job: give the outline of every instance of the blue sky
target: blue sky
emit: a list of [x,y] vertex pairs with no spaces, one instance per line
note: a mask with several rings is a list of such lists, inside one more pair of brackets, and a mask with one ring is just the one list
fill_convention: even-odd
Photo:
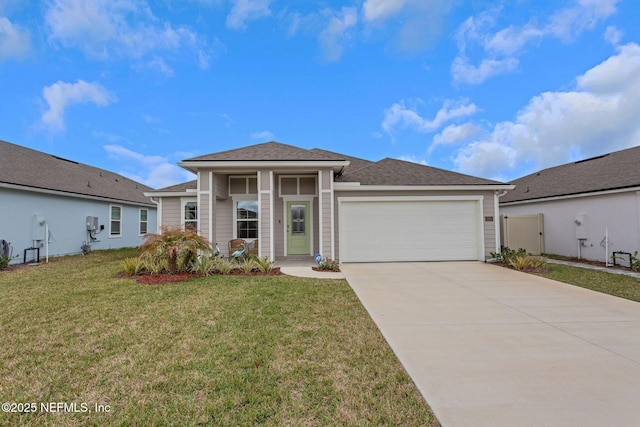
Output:
[[0,139],[117,172],[158,188],[193,178],[175,164],[185,158],[272,140],[307,148],[317,147],[372,160],[393,157],[474,175],[507,181],[546,167],[640,145],[640,5],[637,0],[508,0],[355,0],[351,1],[271,0],[0,0]]

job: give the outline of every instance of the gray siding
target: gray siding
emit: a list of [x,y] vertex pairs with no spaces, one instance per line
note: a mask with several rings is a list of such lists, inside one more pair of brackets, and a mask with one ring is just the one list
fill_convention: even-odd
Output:
[[179,197],[162,197],[162,226],[176,227],[181,226],[182,222],[181,207],[181,201]]

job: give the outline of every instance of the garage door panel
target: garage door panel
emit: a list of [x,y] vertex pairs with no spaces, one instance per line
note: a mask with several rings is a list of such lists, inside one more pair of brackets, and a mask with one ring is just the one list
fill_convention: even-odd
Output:
[[403,261],[425,261],[474,260],[478,259],[479,232],[478,228],[479,202],[466,200],[462,201],[386,201],[356,202],[346,201],[341,204],[340,230],[341,240],[341,259],[346,262]]

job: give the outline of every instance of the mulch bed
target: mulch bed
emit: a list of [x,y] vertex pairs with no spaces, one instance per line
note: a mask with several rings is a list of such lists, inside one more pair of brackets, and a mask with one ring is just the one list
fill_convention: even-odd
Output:
[[320,272],[325,272],[329,273],[340,272],[340,270],[324,270],[318,267],[314,267],[316,266],[312,267],[311,266],[312,270]]

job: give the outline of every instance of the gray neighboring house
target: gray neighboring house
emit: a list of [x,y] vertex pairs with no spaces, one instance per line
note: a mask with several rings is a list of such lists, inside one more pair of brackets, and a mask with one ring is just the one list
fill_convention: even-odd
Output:
[[[152,188],[111,172],[0,140],[0,204],[2,211],[0,222],[0,240],[8,241],[13,247],[13,254],[20,257],[12,262],[22,262],[25,249],[39,247],[41,259],[47,254],[53,256],[81,253],[84,249],[107,249],[138,246],[146,233],[157,231],[156,206],[144,193]],[[27,261],[34,259],[37,255],[36,249],[28,249]]]
[[640,146],[542,170],[514,181],[516,188],[501,198],[500,212],[508,217],[543,214],[544,252],[603,261],[606,253],[603,242],[607,229],[609,241],[608,253],[619,251],[632,253],[640,249]]
[[218,242],[223,254],[228,256],[228,241],[242,238],[258,255],[276,259],[307,259],[316,254],[343,262],[484,260],[499,247],[498,198],[514,186],[507,184],[389,158],[374,162],[320,149],[305,149],[276,142],[269,142],[220,152],[183,160],[179,165],[197,175],[197,180],[145,193],[158,203],[158,225],[192,227],[212,242]]

